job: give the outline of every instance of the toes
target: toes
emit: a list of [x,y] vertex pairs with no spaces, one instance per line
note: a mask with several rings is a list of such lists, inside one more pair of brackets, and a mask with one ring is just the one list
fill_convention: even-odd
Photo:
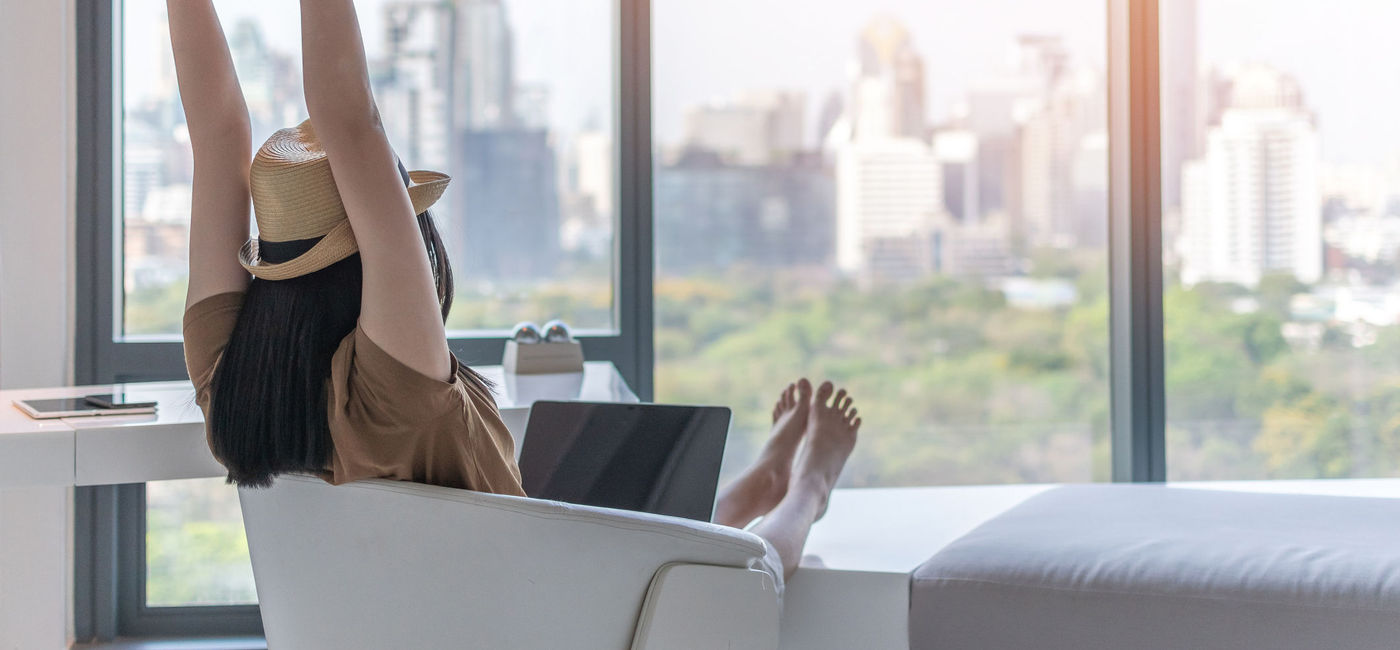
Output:
[[[847,396],[843,400],[839,400],[839,410],[843,412],[847,411],[850,407],[853,401],[851,397]],[[844,389],[842,392],[844,393]]]
[[796,404],[800,405],[809,404],[812,402],[813,389],[812,385],[807,378],[801,378],[796,385]]
[[836,394],[831,403],[832,408],[843,410],[841,405],[843,401],[847,399],[847,391],[842,387]]
[[814,403],[822,406],[826,405],[834,390],[834,385],[829,381],[824,381],[816,391]]
[[858,417],[852,422],[852,430],[858,430],[862,423],[862,419]]
[[852,408],[847,412],[845,420],[849,423],[853,422],[857,420],[858,409]]

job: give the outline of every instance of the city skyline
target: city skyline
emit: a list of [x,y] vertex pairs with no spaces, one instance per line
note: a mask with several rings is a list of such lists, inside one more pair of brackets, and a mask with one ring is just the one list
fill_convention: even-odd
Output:
[[[683,146],[717,153],[726,164],[762,166],[805,155],[827,156],[837,207],[833,260],[846,273],[858,271],[857,250],[868,245],[905,260],[893,263],[894,275],[942,272],[1006,275],[1029,270],[1007,256],[1026,256],[1025,245],[1067,248],[1101,248],[1106,210],[1106,141],[1102,71],[1058,36],[1042,33],[1017,35],[1000,47],[1011,54],[996,72],[961,89],[960,112],[939,121],[923,100],[946,89],[931,90],[924,42],[899,21],[879,13],[853,31],[847,47],[845,92],[816,97],[779,88],[750,89],[731,102],[709,101],[686,108]],[[549,231],[541,243],[542,259],[554,259],[554,246],[606,256],[611,205],[605,168],[611,152],[605,131],[568,132],[540,117],[551,103],[553,86],[534,86],[516,78],[517,38],[505,0],[463,0],[455,5],[394,0],[380,4],[382,34],[366,34],[389,126],[399,144],[432,167],[489,170],[494,181],[477,188],[475,213],[519,212],[510,195],[540,197],[515,241],[522,246],[530,232]],[[276,126],[299,111],[294,57],[272,45],[260,24],[240,19],[229,32],[234,55],[243,73],[255,122]],[[847,199],[859,192],[851,156],[864,149],[888,168],[894,154],[918,180],[911,212],[866,243]],[[127,205],[137,219],[168,231],[181,189],[153,187],[153,177],[189,162],[140,127],[128,130]],[[1239,67],[1202,66],[1187,76],[1165,70],[1165,83],[1197,88],[1183,123],[1164,125],[1164,142],[1185,138],[1174,154],[1186,170],[1207,152],[1207,131],[1218,130],[1222,107],[1211,105],[1210,93]],[[1306,178],[1307,192],[1343,200],[1356,218],[1381,209],[1388,191],[1358,193],[1356,177],[1394,178],[1378,168],[1346,168],[1322,164]],[[1187,282],[1224,278],[1252,285],[1265,271],[1289,269],[1309,284],[1322,279],[1323,227],[1308,226],[1299,249],[1317,251],[1318,264],[1262,264],[1256,271],[1201,273],[1185,269]],[[1360,238],[1347,228],[1386,232],[1386,225],[1354,218],[1328,224],[1326,242],[1337,242],[1327,268],[1346,269]],[[1198,23],[1194,1],[1174,4],[1166,45],[1184,60],[1203,39],[1179,32]],[[493,149],[519,165],[508,174],[482,156],[462,157],[459,134],[474,130],[476,148]],[[136,105],[155,120],[168,120],[173,86],[169,65],[161,64],[158,87],[166,89],[165,104]],[[1168,213],[1167,249],[1189,259],[1190,233]],[[502,277],[549,277],[553,263],[509,267],[507,255],[495,271]],[[461,231],[473,211],[449,210],[448,228],[463,251],[479,245]],[[777,219],[773,200],[811,206],[809,198],[767,197],[767,223],[821,223],[821,218]],[[148,234],[132,252],[159,250],[173,236]],[[1321,123],[1305,85],[1293,80],[1309,109],[1307,121],[1315,132]],[[465,21],[453,41],[443,41],[439,24]],[[658,164],[664,168],[678,145],[659,142]],[[493,259],[502,246],[492,244],[470,256],[474,261]],[[1313,142],[1304,156],[1317,168],[1320,146]],[[147,275],[167,279],[176,265],[168,263]],[[808,181],[778,184],[793,191],[810,192]],[[526,180],[533,190],[494,192]],[[824,254],[783,255],[783,259],[819,260]],[[1169,96],[1163,114],[1184,103]],[[1173,170],[1168,168],[1163,189],[1171,192]],[[1163,195],[1169,207],[1185,191]],[[822,169],[803,162],[801,175]],[[453,92],[451,80],[460,74],[465,81]],[[451,62],[435,52],[459,52]],[[521,159],[520,146],[538,151]],[[1321,208],[1308,218],[1321,224]],[[515,136],[487,134],[519,129]],[[140,210],[149,195],[154,208]],[[457,109],[463,116],[439,119]]]
[[[750,90],[775,87],[821,97],[840,88],[852,38],[850,25],[864,25],[873,14],[888,14],[900,20],[927,43],[930,119],[938,120],[957,102],[962,86],[1003,64],[1005,43],[1019,33],[1058,33],[1075,53],[1102,68],[1105,18],[1100,1],[1067,5],[1000,0],[975,4],[913,0],[881,0],[870,3],[834,3],[820,11],[797,11],[794,3],[771,0],[756,3],[728,0],[692,4],[675,0],[654,2],[654,123],[658,143],[674,143],[682,137],[684,107],[729,99]],[[1400,152],[1373,146],[1375,141],[1400,141],[1400,124],[1390,119],[1386,107],[1400,105],[1400,89],[1370,88],[1381,96],[1369,102],[1351,102],[1349,90],[1361,74],[1370,79],[1400,77],[1400,59],[1379,48],[1390,40],[1386,26],[1400,21],[1400,4],[1379,0],[1343,0],[1345,5],[1365,6],[1365,11],[1340,11],[1330,4],[1304,0],[1276,0],[1261,14],[1259,0],[1212,0],[1199,2],[1199,61],[1205,67],[1264,60],[1294,76],[1318,98],[1315,108],[1325,118],[1319,125],[1324,161],[1331,163],[1394,163]],[[522,82],[550,79],[556,96],[554,122],[582,127],[606,112],[588,97],[611,83],[611,32],[609,7],[602,1],[511,0],[506,3],[516,30],[523,35],[519,61]],[[268,40],[291,54],[300,51],[296,10],[277,0],[220,0],[216,3],[227,26],[241,17],[288,16],[268,24]],[[158,0],[125,0],[129,56],[147,60],[163,45],[158,23],[165,5]],[[1341,74],[1310,47],[1297,47],[1300,34],[1322,37],[1311,25],[1325,24],[1349,36],[1328,46],[1338,58],[1365,63],[1365,69]],[[716,60],[700,41],[712,35],[702,27],[720,15],[743,15],[747,19],[725,26],[728,56]],[[382,33],[381,2],[360,2],[365,34]],[[135,93],[150,86],[153,70],[128,65],[125,82]],[[564,44],[597,42],[598,47],[559,47]],[[766,28],[774,23],[790,26],[780,34]],[[372,57],[380,44],[366,42]],[[765,66],[745,65],[751,60],[764,60]]]
[[[731,378],[736,363],[830,373],[888,400],[880,404],[891,445],[872,453],[865,484],[918,480],[985,480],[989,458],[1020,468],[995,480],[1085,479],[1100,447],[1108,405],[1107,155],[1102,20],[1086,20],[1089,3],[1048,20],[1039,4],[998,2],[962,11],[970,16],[1036,4],[998,24],[933,19],[907,2],[837,9],[840,30],[807,27],[835,19],[803,16],[772,30],[774,13],[794,3],[760,2],[742,11],[728,0],[706,7],[656,2],[653,210],[655,333],[658,400],[734,403],[739,436],[761,442],[767,423],[751,396],[774,376]],[[1229,460],[1254,455],[1292,403],[1252,402],[1284,373],[1309,382],[1327,368],[1388,350],[1400,324],[1400,176],[1373,162],[1336,164],[1327,143],[1342,119],[1329,112],[1341,99],[1381,111],[1386,95],[1337,96],[1337,82],[1297,73],[1290,52],[1273,68],[1297,82],[1286,123],[1300,137],[1272,160],[1313,160],[1316,173],[1263,177],[1262,186],[1313,188],[1320,198],[1270,207],[1258,232],[1246,232],[1247,210],[1193,213],[1186,223],[1216,220],[1242,232],[1239,242],[1278,236],[1281,261],[1179,283],[1182,211],[1165,204],[1163,300],[1174,444],[1187,472],[1202,472],[1218,438],[1239,443]],[[424,159],[436,154],[460,181],[452,198],[539,215],[562,265],[548,273],[512,267],[532,240],[509,233],[514,243],[482,252],[453,239],[454,260],[498,266],[504,282],[474,267],[459,275],[460,303],[449,326],[454,332],[503,329],[513,322],[591,311],[608,323],[612,282],[637,268],[609,257],[620,244],[609,229],[622,197],[614,197],[612,123],[554,119],[573,103],[551,83],[577,80],[566,71],[533,77],[526,62],[542,43],[506,0],[507,38],[475,38],[496,53],[509,41],[513,84],[491,84],[500,109],[484,122],[437,120],[438,136],[424,130],[445,105],[441,49],[460,51],[434,35],[390,58],[389,24],[366,28],[376,85],[397,145]],[[1169,2],[1176,13],[1164,20],[1163,55],[1187,65],[1163,68],[1163,162],[1167,168],[1220,166],[1257,145],[1273,146],[1271,123],[1241,117],[1209,97],[1236,69],[1219,56],[1221,33],[1253,30],[1249,21],[1205,26],[1193,37],[1178,30],[1219,17],[1219,2]],[[141,121],[168,119],[174,97],[126,114],[127,262],[180,247],[188,188],[152,181],[187,172],[186,146]],[[127,309],[145,319],[146,333],[178,333],[180,259],[165,268],[132,268],[155,288],[128,295]],[[266,59],[244,81],[295,76],[295,57],[273,33],[238,28],[238,56]],[[1205,195],[1248,197],[1249,188],[1223,172],[1207,180]],[[1307,233],[1274,227],[1302,213],[1321,227]],[[901,400],[914,393],[939,399],[926,410],[903,410]],[[1327,393],[1342,413],[1370,397]],[[866,48],[860,37],[874,22],[888,39]],[[898,65],[862,65],[869,52],[883,53]],[[1298,250],[1318,252],[1315,266],[1293,264]],[[1370,134],[1374,150],[1390,151],[1384,129]],[[1267,276],[1286,267],[1308,284]],[[546,120],[525,117],[529,105],[548,107]],[[732,24],[698,18],[732,9]],[[873,226],[842,236],[841,221]],[[436,33],[441,20],[424,19],[420,34]],[[269,125],[297,101],[284,96]],[[909,454],[936,470],[912,472]],[[1260,472],[1285,465],[1270,459],[1252,465]],[[603,280],[582,287],[580,268]],[[1087,23],[1067,32],[1057,27],[1072,18]],[[394,6],[444,7],[441,3],[395,2]],[[852,211],[842,198],[871,199]],[[283,93],[274,87],[249,103]]]

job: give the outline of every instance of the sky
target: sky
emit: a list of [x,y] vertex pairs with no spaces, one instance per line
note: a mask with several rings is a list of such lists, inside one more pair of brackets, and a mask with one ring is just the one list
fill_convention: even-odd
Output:
[[[1105,54],[1105,0],[653,0],[653,110],[657,141],[670,142],[679,135],[685,108],[755,89],[805,90],[810,123],[829,92],[844,89],[858,31],[875,15],[890,15],[907,24],[925,61],[930,119],[943,117],[973,81],[993,75],[1003,66],[1010,41],[1020,33],[1061,34],[1075,57],[1103,69]],[[1201,0],[1198,20],[1202,64],[1248,61],[1267,61],[1298,77],[1308,104],[1317,113],[1325,159],[1335,162],[1381,162],[1395,160],[1400,150],[1400,58],[1392,49],[1394,26],[1400,23],[1400,2],[1383,0]],[[572,131],[612,113],[612,0],[506,0],[516,37],[516,61],[521,82],[551,87],[551,120]],[[161,47],[162,0],[127,0],[127,86],[137,91],[152,80],[154,65],[132,65],[169,55]],[[217,0],[216,4],[228,25],[245,16],[258,16],[274,48],[299,52],[296,4],[287,0]],[[358,2],[370,57],[381,48],[380,0]]]

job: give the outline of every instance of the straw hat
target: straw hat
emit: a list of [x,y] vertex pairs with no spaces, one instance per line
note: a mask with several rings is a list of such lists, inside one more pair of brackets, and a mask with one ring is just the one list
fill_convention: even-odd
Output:
[[[243,246],[239,254],[240,262],[254,276],[267,280],[282,280],[309,274],[342,260],[357,252],[358,248],[343,204],[333,178],[329,161],[308,120],[295,127],[280,130],[270,137],[257,153],[250,168],[250,185],[258,235]],[[450,177],[439,172],[409,171],[410,183],[407,189],[415,215],[424,212],[440,198],[450,181]],[[259,242],[289,242],[318,239],[305,253],[284,262],[274,263],[262,260],[259,254]]]

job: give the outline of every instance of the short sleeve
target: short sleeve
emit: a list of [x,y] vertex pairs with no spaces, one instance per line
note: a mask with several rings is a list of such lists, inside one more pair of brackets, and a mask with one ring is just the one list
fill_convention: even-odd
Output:
[[[445,412],[461,411],[465,400],[461,380],[457,377],[455,356],[453,378],[447,381],[431,378],[409,367],[388,353],[357,327],[352,334],[353,340],[352,359],[336,359],[337,363],[350,362],[354,371],[347,377],[359,399],[370,402],[370,406],[399,422],[413,422],[434,419]],[[337,356],[343,355],[346,351],[343,345]]]
[[511,436],[501,419],[490,394],[472,389],[455,357],[453,379],[444,381],[421,374],[388,354],[358,327],[341,345],[332,361],[330,427],[335,446],[330,479],[335,484],[374,476],[522,496]]
[[244,299],[244,292],[231,292],[216,295],[203,299],[186,310],[183,319],[184,350],[187,370],[196,390],[196,402],[202,406],[207,406],[210,386],[216,365],[226,346],[237,321]]

